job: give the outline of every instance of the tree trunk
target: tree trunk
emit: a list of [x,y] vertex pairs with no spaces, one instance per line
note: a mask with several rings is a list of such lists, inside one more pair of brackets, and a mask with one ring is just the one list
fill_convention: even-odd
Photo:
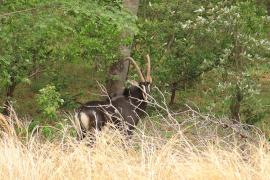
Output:
[[270,15],[270,2],[268,2],[267,5],[267,10],[269,17]]
[[15,87],[16,89],[17,84],[14,77],[12,76],[10,79],[10,83],[7,88],[6,95],[6,99],[3,106],[4,107],[3,114],[8,116],[10,114],[9,109],[10,104],[9,104],[11,99],[14,95]]
[[168,104],[173,105],[175,102],[175,100],[177,88],[177,84],[175,81],[173,84],[172,82],[171,92],[171,96],[170,103]]
[[243,96],[241,92],[241,90],[237,84],[236,90],[235,88],[235,93],[231,100],[230,108],[231,114],[231,118],[234,124],[235,123],[239,123],[241,122],[240,115],[241,102],[243,98]]
[[3,108],[3,114],[8,116],[10,114],[9,110],[10,106],[10,101],[13,96],[14,96],[14,92],[17,85],[16,81],[15,83],[15,78],[13,77],[11,77],[11,82],[7,88],[6,95],[6,99],[3,106],[4,110]]
[[239,42],[236,34],[234,34],[234,47],[230,56],[229,57],[230,61],[231,59],[231,64],[233,72],[235,77],[234,81],[235,85],[234,92],[232,92],[230,107],[231,121],[232,119],[233,123],[240,123],[241,121],[240,115],[241,103],[243,99],[243,94],[241,89],[239,86],[239,81],[243,80],[243,72],[242,74],[244,67],[243,62],[243,58],[241,57],[241,53],[243,53],[243,48],[240,44]]
[[[124,89],[124,84],[127,79],[128,72],[129,68],[129,61],[124,61],[124,58],[129,57],[131,54],[131,45],[129,46],[122,46],[119,48],[120,54],[121,55],[120,60],[112,65],[109,69],[109,75],[106,87],[109,95],[113,96],[115,95],[122,94]],[[123,7],[133,15],[136,16],[138,11],[139,5],[140,0],[123,0]],[[125,39],[128,37],[132,37],[133,39],[134,34],[131,30],[127,29],[126,30],[122,32],[121,38]]]

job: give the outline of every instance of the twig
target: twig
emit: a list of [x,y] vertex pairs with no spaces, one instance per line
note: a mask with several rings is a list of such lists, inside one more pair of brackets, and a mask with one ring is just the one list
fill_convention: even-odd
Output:
[[31,73],[28,77],[29,78],[31,78],[40,73],[44,72],[45,70],[36,69],[35,72]]

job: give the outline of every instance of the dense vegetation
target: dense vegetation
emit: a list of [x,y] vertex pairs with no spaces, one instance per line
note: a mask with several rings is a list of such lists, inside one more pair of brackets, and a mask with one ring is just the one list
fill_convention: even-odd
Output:
[[[154,179],[269,179],[270,171],[270,70],[270,15],[270,5],[269,0],[87,0],[0,0],[0,179]],[[96,131],[82,140],[77,139],[76,126],[74,119],[74,109],[84,102],[97,99],[103,99],[121,93],[124,85],[129,86],[127,79],[131,80],[138,79],[138,75],[124,58],[131,55],[143,67],[145,63],[144,58],[148,53],[151,58],[153,83],[147,109],[147,115],[138,125],[132,136],[128,138],[112,124],[108,124],[100,131]]]
[[[153,83],[163,92],[164,96],[172,111],[186,111],[186,105],[193,108],[197,108],[205,114],[210,114],[220,117],[227,116],[235,123],[241,122],[259,126],[269,137],[270,133],[270,93],[270,75],[268,70],[270,66],[269,18],[267,10],[268,2],[251,0],[247,1],[225,1],[213,0],[209,1],[181,0],[156,1],[144,0],[140,1],[138,13],[135,17],[119,0],[111,1],[58,0],[14,1],[0,1],[0,98],[3,112],[6,113],[6,107],[10,102],[20,117],[28,116],[31,121],[31,129],[38,125],[54,125],[62,121],[63,113],[67,111],[72,112],[79,102],[100,98],[100,88],[98,82],[105,85],[109,76],[108,72],[110,67],[122,57],[119,47],[126,46],[131,47],[131,55],[138,61],[142,63],[145,55],[150,54],[153,66]],[[159,93],[154,91],[152,95],[159,101],[163,101]],[[130,69],[129,78],[136,78],[136,74]],[[155,114],[155,108],[150,108],[151,114]],[[53,129],[47,129],[50,133]]]

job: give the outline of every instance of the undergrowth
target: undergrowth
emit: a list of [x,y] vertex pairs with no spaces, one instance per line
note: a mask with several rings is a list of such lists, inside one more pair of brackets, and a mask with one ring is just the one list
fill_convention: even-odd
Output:
[[[72,115],[66,115],[61,127],[55,127],[55,136],[49,139],[44,137],[42,131],[44,127],[37,126],[29,132],[29,122],[25,120],[20,120],[13,110],[10,117],[1,117],[0,160],[0,179],[124,179],[268,179],[270,175],[270,145],[258,128],[243,124],[233,124],[226,118],[217,118],[189,109],[183,112],[172,113],[165,104],[161,105],[152,102],[153,108],[159,108],[162,113],[143,119],[131,138],[127,138],[112,125],[108,125],[100,132],[94,132],[82,141],[78,141],[74,132],[74,120]],[[95,142],[92,141],[94,135]]]

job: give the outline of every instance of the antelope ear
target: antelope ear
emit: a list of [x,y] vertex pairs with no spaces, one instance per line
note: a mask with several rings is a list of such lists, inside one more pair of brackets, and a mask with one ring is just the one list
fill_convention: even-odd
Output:
[[139,86],[139,83],[137,81],[133,80],[128,80],[127,82],[131,84],[133,86]]

